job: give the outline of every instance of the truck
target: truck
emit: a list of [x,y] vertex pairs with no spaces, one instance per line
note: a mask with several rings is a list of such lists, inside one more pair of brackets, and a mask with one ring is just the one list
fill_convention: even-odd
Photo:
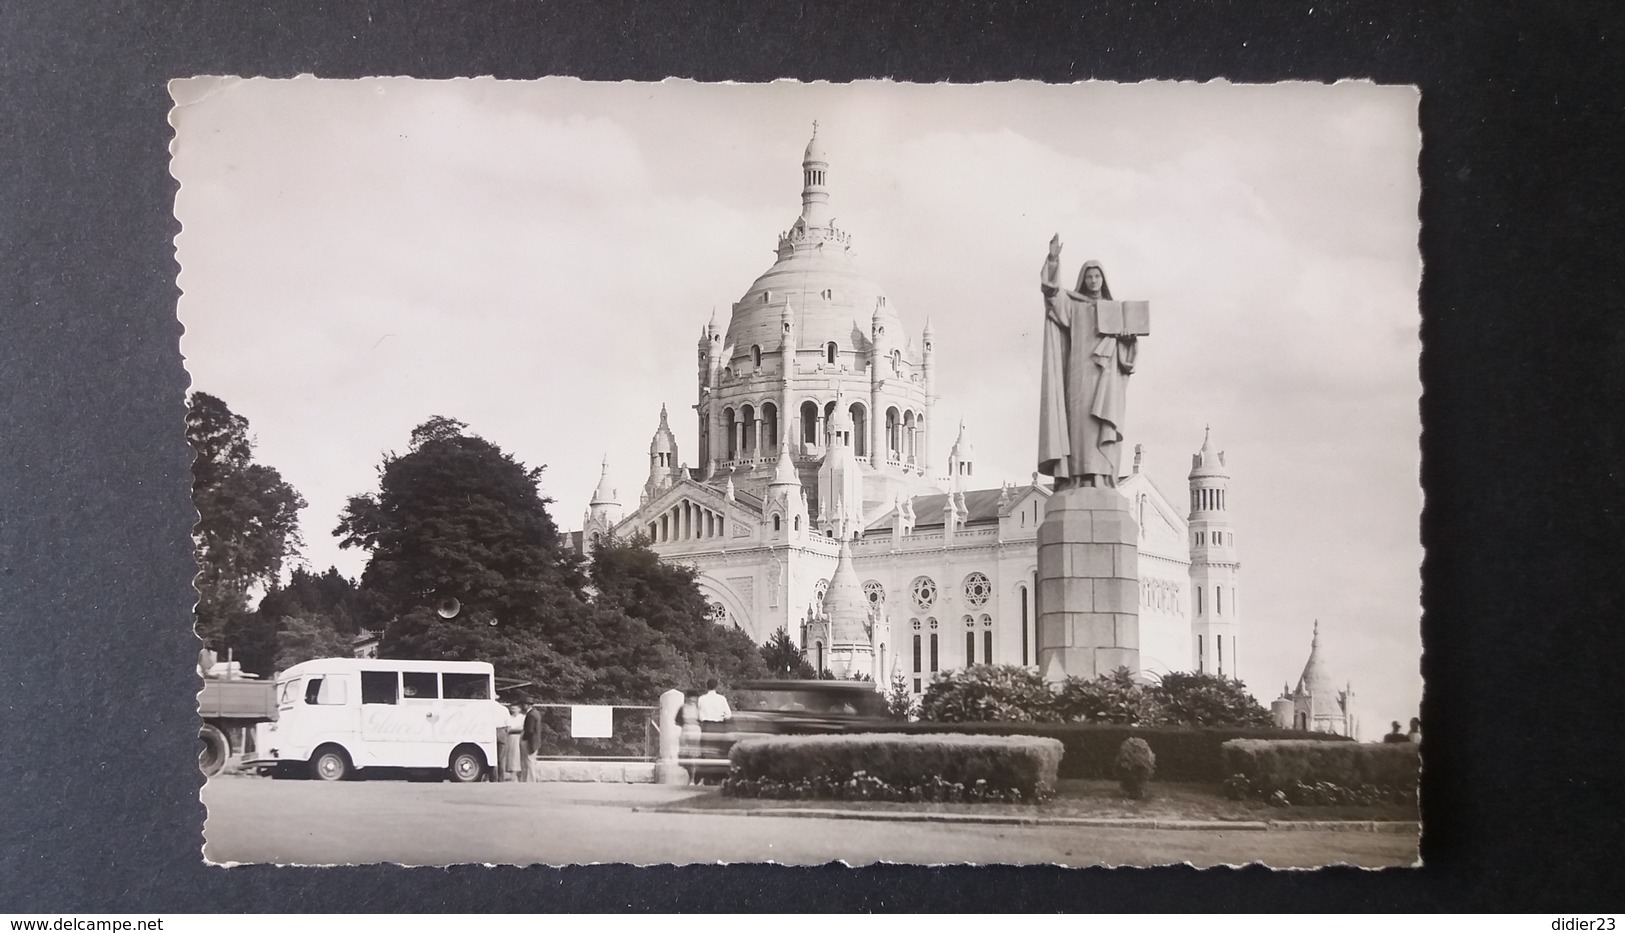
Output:
[[275,683],[258,679],[243,673],[235,661],[218,662],[212,652],[205,651],[200,654],[198,669],[204,680],[197,700],[202,723],[199,729],[200,742],[199,767],[206,776],[213,776],[221,772],[232,758],[243,759],[252,756],[257,724],[278,720]]

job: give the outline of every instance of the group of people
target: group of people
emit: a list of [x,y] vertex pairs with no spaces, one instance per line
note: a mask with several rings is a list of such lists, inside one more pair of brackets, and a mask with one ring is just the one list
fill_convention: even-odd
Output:
[[1420,719],[1413,717],[1410,721],[1409,733],[1404,731],[1402,725],[1399,721],[1393,721],[1391,725],[1391,732],[1383,737],[1384,743],[1408,743],[1421,744],[1421,728]]
[[533,780],[532,759],[540,743],[542,724],[542,709],[536,705],[524,706],[516,702],[507,704],[505,720],[496,728],[498,766],[492,776],[494,780],[502,782],[528,782]]

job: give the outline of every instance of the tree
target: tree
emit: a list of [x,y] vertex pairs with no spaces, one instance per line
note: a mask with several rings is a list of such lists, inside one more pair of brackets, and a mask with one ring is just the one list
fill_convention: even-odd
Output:
[[280,671],[307,660],[334,657],[350,657],[352,653],[351,640],[336,629],[331,619],[323,614],[303,614],[283,617],[277,620],[275,670]]
[[1142,687],[1127,668],[1121,667],[1111,673],[1102,675],[1091,680],[1075,677],[1067,677],[1055,695],[1055,705],[1061,719],[1129,725],[1153,725],[1159,721],[1160,713],[1155,697]]
[[319,575],[300,567],[294,567],[287,584],[271,588],[262,599],[259,611],[273,619],[299,615],[320,615],[327,618],[332,628],[342,634],[351,635],[383,622],[373,618],[374,612],[355,582],[344,576],[334,566]]
[[909,688],[908,679],[901,671],[893,674],[884,698],[890,718],[901,721],[909,721],[919,718],[919,702]]
[[194,550],[198,564],[196,624],[199,636],[212,647],[225,647],[225,631],[243,625],[250,593],[255,587],[274,585],[286,560],[298,554],[301,543],[297,514],[307,503],[273,468],[255,462],[246,419],[232,412],[222,400],[203,392],[193,392],[188,401],[187,437],[195,453],[192,467],[194,504],[200,515],[193,532]]
[[537,488],[542,468],[528,468],[488,441],[467,432],[464,423],[437,415],[413,431],[411,450],[405,455],[388,454],[380,468],[379,492],[351,497],[334,532],[343,548],[360,547],[370,554],[360,587],[374,598],[384,618],[397,618],[447,598],[457,598],[467,610],[486,612],[505,625],[560,627],[569,620],[555,616],[563,596],[578,595],[580,576],[575,561],[560,548],[558,531]]
[[778,679],[810,679],[817,676],[812,666],[806,659],[804,653],[789,636],[785,626],[780,626],[760,649],[763,661],[771,677]]
[[1274,725],[1272,715],[1251,696],[1241,682],[1220,676],[1198,673],[1171,672],[1148,691],[1160,709],[1160,721],[1165,724],[1199,727],[1270,727]]
[[[502,675],[534,682],[534,694],[551,699],[605,699],[591,647],[604,623],[582,598],[580,564],[560,546],[558,530],[537,487],[543,468],[529,468],[455,419],[436,416],[413,430],[409,453],[387,455],[379,469],[379,491],[351,497],[334,532],[343,547],[360,547],[369,553],[360,584],[360,601],[367,614],[387,621],[380,642],[381,656],[492,661]],[[433,609],[450,597],[461,605],[454,619],[441,618]],[[648,647],[635,631],[623,633],[634,652]]]
[[765,677],[769,672],[758,646],[743,630],[715,622],[706,598],[697,585],[695,570],[661,561],[641,535],[627,540],[605,540],[594,549],[589,578],[595,595],[594,603],[600,610],[617,611],[642,622],[662,637],[676,655],[676,667],[668,672],[674,679],[660,686],[660,690],[683,683],[696,688],[713,676],[726,684]]

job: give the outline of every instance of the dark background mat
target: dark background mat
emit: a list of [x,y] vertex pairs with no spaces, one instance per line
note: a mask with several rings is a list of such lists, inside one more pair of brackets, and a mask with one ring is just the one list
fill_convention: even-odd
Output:
[[[1583,912],[1620,908],[1625,636],[1625,528],[1619,495],[1625,462],[1625,318],[1621,306],[1621,16],[1608,4],[1491,4],[1191,3],[970,3],[903,9],[856,3],[745,2],[702,6],[600,2],[416,3],[0,2],[0,911],[1098,910],[1513,910]],[[210,868],[202,864],[195,740],[188,452],[181,433],[186,374],[179,356],[166,79],[205,73],[288,76],[305,72],[333,78],[378,75],[737,80],[894,78],[906,81],[1224,79],[1239,82],[1355,77],[1421,85],[1425,539],[1425,869],[1396,871],[1146,870],[823,868],[330,869]]]

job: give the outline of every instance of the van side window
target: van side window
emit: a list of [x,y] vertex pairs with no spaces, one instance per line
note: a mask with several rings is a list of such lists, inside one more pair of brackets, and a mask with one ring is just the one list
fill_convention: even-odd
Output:
[[490,699],[489,678],[483,674],[453,673],[448,672],[441,674],[444,685],[444,698],[449,699],[470,699],[481,700]]
[[402,680],[402,691],[404,698],[413,699],[439,699],[438,674],[431,672],[403,672],[401,676]]
[[310,705],[345,705],[347,700],[345,679],[340,676],[314,677],[307,682],[305,693],[305,704]]
[[395,671],[361,671],[362,704],[394,704],[398,702],[397,691],[399,677]]

